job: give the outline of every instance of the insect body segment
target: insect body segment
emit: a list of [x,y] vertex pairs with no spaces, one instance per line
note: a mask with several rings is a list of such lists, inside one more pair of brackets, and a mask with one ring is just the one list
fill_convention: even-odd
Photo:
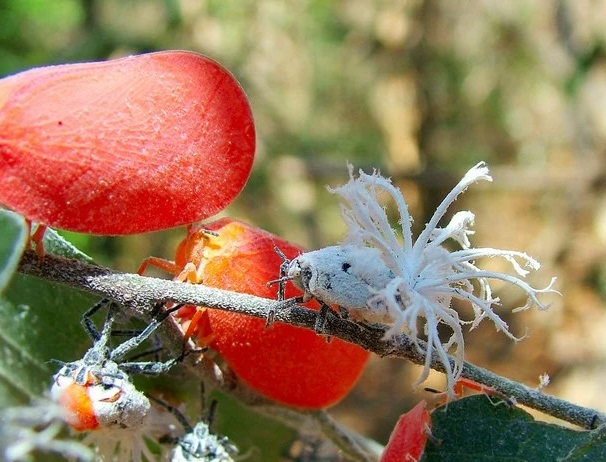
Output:
[[221,437],[211,433],[208,423],[204,421],[200,421],[182,437],[178,439],[177,443],[171,455],[171,462],[233,462],[233,458],[238,452],[236,447],[229,441],[227,437]]
[[238,455],[238,449],[226,436],[219,436],[214,433],[211,428],[217,403],[217,401],[212,401],[206,417],[199,421],[193,428],[179,409],[167,403],[152,396],[151,399],[161,406],[166,408],[179,422],[183,428],[185,432],[183,436],[175,438],[168,435],[160,439],[160,442],[167,442],[175,445],[169,456],[171,462],[234,462],[232,456]]
[[[137,272],[141,276],[149,265],[163,270],[174,276],[174,280],[196,284],[202,283],[203,262],[205,257],[205,252],[215,248],[211,238],[218,237],[218,233],[190,224],[187,228],[187,235],[179,244],[177,248],[174,261],[164,259],[156,257],[148,257],[141,264]],[[205,308],[191,305],[184,305],[177,315],[191,318],[187,326],[184,336],[185,343],[199,331],[199,327],[208,322],[208,317]],[[208,337],[201,339],[200,343],[206,345],[212,340]]]
[[385,288],[394,277],[393,273],[383,262],[380,251],[375,248],[346,245],[338,245],[304,253],[290,261],[286,269],[285,280],[292,280],[293,284],[304,291],[304,301],[314,298],[327,305],[337,305],[346,309],[354,316],[359,315],[369,321],[383,321],[385,316],[380,313],[371,314],[367,306],[367,301],[378,291]]
[[[67,423],[78,431],[119,428],[134,429],[141,427],[149,415],[150,403],[146,396],[135,388],[130,379],[129,373],[156,375],[166,372],[182,358],[170,360],[164,363],[158,362],[134,362],[122,361],[122,357],[137,347],[149,337],[168,314],[168,310],[164,312],[139,334],[113,349],[108,346],[115,315],[115,306],[106,299],[91,308],[83,317],[83,323],[95,343],[85,354],[83,358],[66,364],[55,374],[51,394],[52,399],[65,410]],[[90,319],[91,314],[109,303],[109,311],[103,330],[99,333]]]
[[173,275],[175,280],[183,282],[198,283],[202,283],[202,278],[200,274],[200,270],[204,255],[204,249],[210,245],[212,235],[216,237],[216,233],[202,228],[195,228],[194,225],[188,225],[186,238],[181,241],[177,248],[174,262],[160,258],[154,257],[147,257],[141,264],[137,272],[141,276],[150,265],[163,270]]
[[[265,320],[232,312],[187,305],[176,313],[185,331],[184,337],[193,336],[199,345],[208,346],[222,358],[237,378],[261,394],[275,401],[300,408],[313,409],[325,408],[336,403],[352,388],[368,358],[368,352],[358,346],[335,338],[329,343],[322,337],[306,329],[277,322],[268,330]],[[302,252],[300,248],[264,230],[230,218],[223,218],[204,225],[205,230],[211,230],[210,238],[204,243],[202,258],[198,267],[199,278],[206,286],[250,294],[266,298],[275,298],[274,288],[268,287],[267,281],[277,276],[283,263]],[[287,286],[282,299],[295,297],[298,291],[292,284]],[[311,309],[319,309],[315,300],[306,305]],[[285,253],[283,258],[275,250],[276,245]],[[193,233],[189,233],[185,240],[193,238]],[[280,281],[283,289],[286,279]]]
[[65,367],[55,375],[55,381],[51,390],[51,396],[53,400],[61,405],[66,412],[66,422],[77,431],[89,431],[101,428],[137,428],[142,426],[150,410],[150,404],[145,395],[137,390],[126,374],[118,370],[116,376],[112,376],[110,371],[106,368],[96,371],[97,375],[89,374],[89,382],[80,385],[74,378],[72,371]]
[[104,235],[126,235],[165,229],[202,220],[224,209],[241,191],[250,173],[255,152],[255,132],[251,109],[243,89],[228,71],[215,61],[200,54],[182,51],[163,51],[102,62],[76,63],[36,68],[0,80],[0,203],[29,219],[54,228]]

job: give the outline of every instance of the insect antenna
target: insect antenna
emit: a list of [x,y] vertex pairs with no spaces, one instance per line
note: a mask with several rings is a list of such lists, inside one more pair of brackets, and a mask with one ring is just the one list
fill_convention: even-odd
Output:
[[[288,275],[288,267],[291,262],[277,245],[274,245],[274,251],[281,257],[282,263],[280,266],[280,273],[278,279],[268,281],[266,285],[270,286],[278,283],[277,300],[280,302],[284,302],[280,308],[287,307],[291,305],[302,301],[301,296],[286,300],[285,293],[285,283],[293,279],[293,277]],[[274,322],[277,309],[277,307],[271,307],[268,313],[266,323],[266,327],[268,327]]]
[[288,276],[288,267],[291,262],[277,245],[274,245],[274,251],[281,257],[282,261],[280,268],[279,278],[274,280],[268,281],[266,285],[270,286],[278,283],[278,288],[277,297],[278,301],[285,301],[285,283],[293,279],[291,276]]

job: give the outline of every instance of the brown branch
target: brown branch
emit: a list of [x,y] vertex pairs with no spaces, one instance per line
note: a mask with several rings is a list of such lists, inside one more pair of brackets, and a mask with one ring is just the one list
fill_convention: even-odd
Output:
[[[18,271],[110,298],[131,309],[137,314],[149,318],[151,307],[159,301],[169,301],[210,307],[262,318],[266,318],[270,311],[276,311],[275,320],[296,326],[314,330],[317,312],[296,305],[285,309],[283,303],[250,295],[226,291],[201,285],[195,285],[116,272],[109,269],[65,258],[49,255],[40,264],[32,251],[28,251],[23,255]],[[606,415],[592,409],[579,406],[546,394],[466,362],[463,369],[463,377],[485,385],[490,386],[519,403],[587,429],[594,428],[606,422]],[[383,357],[398,357],[422,365],[426,359],[407,335],[401,334],[390,340],[382,340],[386,329],[381,326],[370,326],[356,323],[334,316],[328,316],[324,333],[358,345]],[[240,398],[250,404],[262,404],[263,400],[256,395],[244,393]],[[172,351],[181,347],[180,333],[172,335]],[[432,368],[444,372],[443,364],[435,356],[432,360]]]

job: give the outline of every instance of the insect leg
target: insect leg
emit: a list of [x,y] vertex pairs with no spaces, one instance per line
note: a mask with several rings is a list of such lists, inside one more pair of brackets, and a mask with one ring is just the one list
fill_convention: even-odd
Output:
[[120,368],[126,372],[136,374],[142,375],[157,376],[168,372],[173,366],[182,361],[186,353],[182,353],[179,357],[171,359],[165,362],[143,361],[145,362],[128,362],[120,363]]
[[[187,434],[193,431],[193,428],[190,424],[185,416],[178,408],[163,400],[155,397],[151,395],[146,396],[152,401],[166,409],[169,412],[177,419]],[[163,437],[161,442],[173,443],[174,444],[179,438]]]
[[92,316],[98,311],[111,303],[110,299],[104,298],[95,304],[83,314],[81,320],[81,324],[85,330],[89,335],[92,338],[93,342],[97,342],[101,337],[101,333],[100,333],[92,320]]
[[182,308],[183,304],[181,304],[162,311],[152,319],[151,323],[140,333],[136,336],[126,341],[118,346],[111,352],[110,359],[117,362],[126,354],[138,346],[149,337],[170,314],[178,309]]
[[[38,223],[36,230],[29,236],[29,241],[35,244],[36,248],[36,252],[38,257],[39,262],[43,261],[45,254],[45,250],[43,241],[45,233],[47,226]],[[31,222],[29,222],[30,226],[31,228]]]
[[326,322],[329,315],[331,311],[330,307],[326,304],[322,302],[320,309],[317,314],[314,329],[316,333],[320,334],[324,333]]
[[289,308],[294,305],[301,303],[304,301],[303,297],[295,297],[285,300],[283,300],[271,307],[267,315],[265,328],[271,326],[275,320],[276,313],[281,310]]

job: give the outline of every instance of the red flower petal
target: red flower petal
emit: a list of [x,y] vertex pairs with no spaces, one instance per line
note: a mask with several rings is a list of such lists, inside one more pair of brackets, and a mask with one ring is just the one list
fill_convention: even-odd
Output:
[[233,76],[215,61],[195,53],[180,51],[167,51],[96,63],[70,64],[35,69],[0,80],[0,202],[31,219],[59,228],[96,234],[129,234],[168,228],[204,219],[220,211],[238,195],[249,175],[254,155],[255,135],[252,116],[245,94]]
[[402,415],[399,419],[392,433],[381,458],[379,462],[403,462],[418,461],[423,454],[426,443],[431,422],[430,413],[425,409],[427,403],[423,400],[407,413]]

